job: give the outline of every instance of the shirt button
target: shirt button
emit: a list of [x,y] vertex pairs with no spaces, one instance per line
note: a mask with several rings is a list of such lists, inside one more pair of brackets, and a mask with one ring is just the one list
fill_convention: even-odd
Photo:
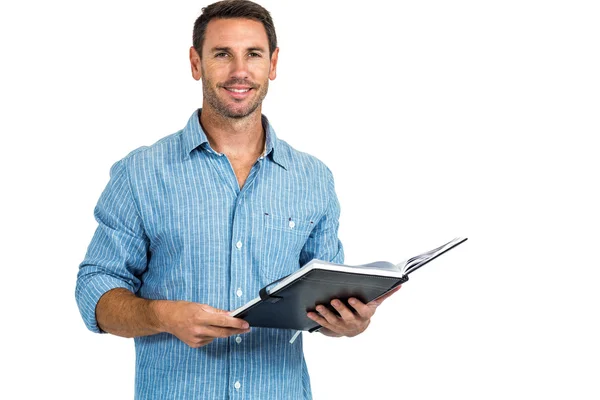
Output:
[[236,247],[239,249],[241,249],[242,245],[242,243],[243,242],[239,241],[236,243]]
[[240,382],[238,381],[236,381],[234,385],[235,389],[239,390],[241,386]]
[[241,288],[238,288],[236,292],[236,295],[239,297],[241,297],[243,292],[242,292]]
[[242,342],[242,338],[239,336],[235,338],[236,343],[238,344]]
[[289,221],[289,226],[290,228],[294,228],[295,226],[295,222],[293,221]]

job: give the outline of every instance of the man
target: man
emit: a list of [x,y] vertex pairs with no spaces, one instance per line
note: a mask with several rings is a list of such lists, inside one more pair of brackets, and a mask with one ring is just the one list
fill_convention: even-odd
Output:
[[[190,57],[193,78],[202,81],[203,105],[191,117],[184,129],[148,147],[138,148],[112,167],[110,180],[94,211],[99,225],[78,274],[76,299],[89,330],[136,338],[136,399],[216,399],[237,398],[256,399],[311,398],[310,382],[303,355],[301,338],[290,344],[291,330],[249,328],[246,322],[227,314],[256,296],[261,287],[290,273],[315,257],[343,264],[344,252],[337,235],[340,210],[330,169],[314,157],[297,151],[279,138],[260,109],[270,81],[276,78],[278,51],[274,26],[268,11],[250,1],[221,1],[205,8],[195,24]],[[321,333],[330,336],[354,336],[364,331],[380,301],[364,304],[353,298],[354,311],[337,301],[332,301],[341,318],[323,308],[319,314],[309,313],[309,317],[323,326]]]

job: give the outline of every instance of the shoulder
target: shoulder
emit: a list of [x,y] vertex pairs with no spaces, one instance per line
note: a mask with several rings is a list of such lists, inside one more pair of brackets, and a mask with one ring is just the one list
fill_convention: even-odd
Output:
[[135,149],[119,160],[111,166],[111,175],[116,171],[120,170],[127,171],[134,174],[144,171],[153,170],[157,167],[165,163],[169,163],[181,159],[182,149],[182,139],[183,129],[160,139],[153,144],[139,147]]

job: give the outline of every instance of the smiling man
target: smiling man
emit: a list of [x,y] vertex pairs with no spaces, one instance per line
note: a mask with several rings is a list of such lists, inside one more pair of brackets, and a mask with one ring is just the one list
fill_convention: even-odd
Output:
[[[314,258],[343,264],[344,252],[337,235],[340,211],[331,171],[316,157],[297,151],[278,137],[260,109],[270,81],[276,78],[278,51],[274,25],[268,12],[256,3],[238,0],[218,2],[204,8],[194,27],[190,59],[192,76],[203,83],[203,106],[192,114],[185,127],[151,146],[139,148],[113,165],[109,182],[94,211],[98,226],[79,271],[75,297],[88,329],[136,339],[136,399],[308,399],[312,397],[301,337],[290,344],[293,331],[261,328],[250,329],[245,321],[229,316],[227,310],[234,310],[256,296],[260,289],[272,281],[292,272]],[[380,301],[365,304],[355,300],[352,310],[337,301],[332,302],[340,317],[324,309],[308,316],[322,325],[322,333],[329,336],[355,336],[365,330]]]

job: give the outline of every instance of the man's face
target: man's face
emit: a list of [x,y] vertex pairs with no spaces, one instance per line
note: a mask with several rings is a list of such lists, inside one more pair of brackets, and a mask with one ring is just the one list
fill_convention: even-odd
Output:
[[212,20],[207,24],[201,58],[197,59],[197,53],[191,48],[190,53],[190,59],[192,63],[192,73],[195,79],[202,79],[204,102],[204,107],[209,106],[216,110],[219,114],[229,118],[242,118],[252,113],[260,106],[268,91],[268,81],[276,78],[277,48],[270,60],[268,40],[265,28],[261,23],[253,20],[236,18],[238,19],[220,19]]

